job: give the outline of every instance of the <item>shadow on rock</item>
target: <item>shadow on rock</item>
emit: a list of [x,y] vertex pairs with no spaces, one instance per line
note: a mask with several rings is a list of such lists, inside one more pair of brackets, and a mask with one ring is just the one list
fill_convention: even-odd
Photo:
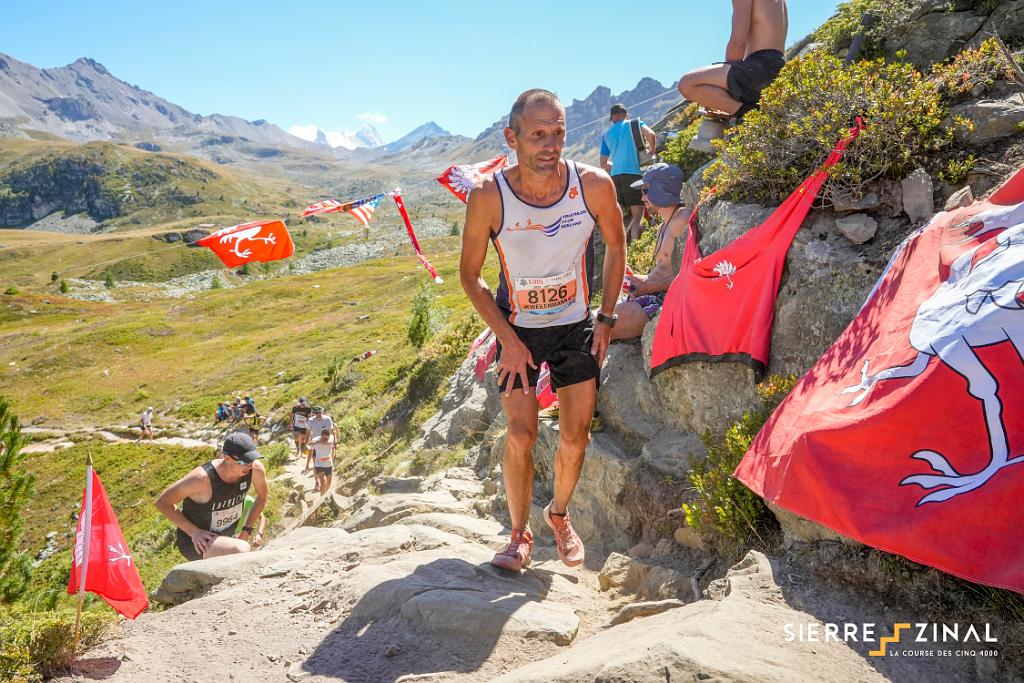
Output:
[[528,571],[522,576],[493,567],[489,563],[473,564],[462,559],[444,558],[416,566],[399,561],[383,565],[361,565],[352,572],[352,581],[367,588],[346,619],[320,643],[301,668],[309,673],[355,681],[393,681],[404,675],[446,671],[473,672],[492,656],[502,638],[568,645],[578,632],[579,619],[571,608],[543,602],[551,586],[549,573]]

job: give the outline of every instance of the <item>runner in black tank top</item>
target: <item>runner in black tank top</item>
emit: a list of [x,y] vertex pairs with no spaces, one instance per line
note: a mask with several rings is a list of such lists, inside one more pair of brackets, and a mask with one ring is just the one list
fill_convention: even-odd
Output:
[[[267,499],[267,487],[265,469],[257,460],[260,456],[251,437],[235,432],[227,437],[223,445],[224,456],[197,467],[162,493],[156,504],[162,513],[177,526],[177,547],[187,559],[191,560],[249,550],[248,539],[253,522],[259,518]],[[234,533],[242,513],[245,496],[253,492],[258,499],[249,511],[247,520],[243,520],[243,531],[234,539]],[[175,506],[179,502],[183,505],[179,511]]]

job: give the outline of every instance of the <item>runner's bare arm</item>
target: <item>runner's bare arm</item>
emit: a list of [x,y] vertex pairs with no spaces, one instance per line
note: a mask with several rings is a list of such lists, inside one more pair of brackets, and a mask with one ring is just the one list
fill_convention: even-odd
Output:
[[203,493],[203,480],[207,477],[201,468],[196,468],[186,475],[166,488],[157,499],[155,503],[156,508],[176,526],[191,537],[200,529],[188,520],[176,505],[188,497]]
[[[579,164],[580,175],[587,206],[594,216],[602,234],[606,247],[603,274],[603,291],[601,312],[609,316],[613,314],[625,272],[625,235],[622,213],[617,201],[614,183],[606,173],[590,166]],[[610,328],[606,325],[599,324],[595,328],[592,352],[599,364],[603,363],[604,357],[610,338]]]
[[499,191],[493,178],[488,178],[481,187],[470,194],[467,208],[460,265],[460,277],[462,286],[477,312],[502,345],[502,355],[498,365],[499,383],[507,375],[511,375],[506,392],[510,394],[516,375],[520,375],[524,393],[528,393],[527,365],[537,368],[526,347],[518,337],[496,304],[492,293],[482,277],[482,270],[491,234],[500,228],[501,202]]
[[[266,471],[262,463],[257,461],[253,463],[251,482],[257,498],[250,511],[243,527],[254,527],[261,516],[268,499],[268,487],[266,477]],[[241,540],[248,540],[250,534],[242,532],[246,536]]]
[[733,10],[731,35],[726,47],[725,61],[741,60],[745,58],[747,49],[752,21],[753,0],[732,0]]

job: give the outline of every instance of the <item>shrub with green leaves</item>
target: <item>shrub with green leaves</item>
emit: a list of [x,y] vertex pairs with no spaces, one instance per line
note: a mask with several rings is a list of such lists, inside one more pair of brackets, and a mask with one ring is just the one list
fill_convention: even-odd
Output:
[[421,348],[435,333],[443,320],[443,315],[437,308],[436,301],[437,297],[432,283],[422,282],[412,302],[412,314],[407,329],[407,338],[414,347]]
[[690,149],[689,144],[691,139],[695,136],[703,118],[698,113],[698,107],[697,103],[692,103],[681,111],[672,123],[672,127],[676,129],[676,135],[667,139],[665,147],[659,155],[661,161],[679,166],[682,170],[685,178],[689,178],[696,170],[708,162],[713,157],[706,153]]
[[988,38],[977,49],[967,49],[961,52],[948,63],[932,65],[932,78],[936,83],[939,94],[947,101],[953,103],[968,99],[976,87],[981,86],[982,92],[998,80],[1010,80],[1014,78],[1014,72],[995,38]]
[[104,274],[104,286],[109,289],[116,287],[116,282],[113,273],[107,270]]
[[59,285],[59,292],[62,294],[66,294],[70,292],[70,287],[66,279],[61,279]]
[[24,442],[19,421],[5,398],[0,395],[0,604],[14,601],[25,591],[32,573],[31,556],[27,553],[18,551],[24,528],[22,513],[33,493],[34,477],[24,471],[23,463],[26,457],[21,451]]
[[839,59],[819,51],[787,63],[777,79],[762,92],[759,109],[752,111],[722,139],[714,142],[721,156],[707,173],[722,192],[739,193],[770,201],[780,201],[819,166],[851,126],[854,114],[863,116],[867,126],[830,171],[832,187],[847,196],[857,196],[867,182],[883,177],[901,178],[919,166],[931,167],[936,154],[953,144],[958,127],[942,125],[947,112],[934,83],[926,79],[909,64],[879,60],[857,61],[845,69]]
[[777,521],[763,500],[735,478],[733,473],[759,431],[776,407],[795,385],[797,378],[773,375],[765,379],[758,387],[762,403],[761,409],[747,413],[721,435],[705,434],[702,438],[708,453],[707,458],[692,465],[689,477],[695,497],[682,505],[687,525],[726,556],[737,556],[750,547],[770,548],[775,544],[779,529]]
[[813,34],[813,40],[822,44],[826,51],[834,52],[851,44],[853,36],[862,30],[862,16],[869,11],[879,20],[865,32],[860,51],[860,56],[868,58],[879,56],[886,37],[895,35],[917,6],[921,0],[849,0],[839,4],[834,15],[818,28]]
[[640,237],[632,242],[627,248],[627,263],[634,273],[643,274],[647,273],[653,268],[655,261],[655,249],[657,240],[658,228],[653,225],[641,233]]
[[[34,612],[21,606],[0,609],[0,657],[0,680],[35,682],[65,671],[75,660],[76,654],[73,650],[76,615],[74,610]],[[99,643],[114,619],[110,610],[96,611],[87,610],[82,612],[79,642],[79,652],[85,651]]]
[[16,295],[20,294],[20,290],[15,286],[11,285],[4,292],[5,295]]

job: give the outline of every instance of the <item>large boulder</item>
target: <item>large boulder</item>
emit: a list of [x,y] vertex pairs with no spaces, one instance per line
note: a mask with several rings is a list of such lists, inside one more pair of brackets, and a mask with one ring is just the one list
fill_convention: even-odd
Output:
[[485,343],[465,360],[450,380],[448,391],[442,400],[439,410],[422,425],[420,439],[413,444],[413,449],[453,445],[481,435],[501,409],[500,398],[493,370],[488,371],[481,383],[475,377],[475,367],[479,358],[486,354],[489,343]]
[[992,99],[974,100],[952,106],[949,113],[953,116],[961,116],[974,122],[974,128],[967,136],[967,141],[973,145],[980,145],[1012,135],[1020,132],[1019,126],[1024,120],[1024,105],[1019,94],[1002,99]]
[[787,604],[782,582],[777,581],[772,564],[764,555],[752,552],[730,571],[718,599],[698,601],[657,615],[619,625],[577,643],[570,650],[520,668],[497,679],[500,683],[576,683],[580,681],[618,681],[633,683],[662,683],[668,680],[776,681],[817,680],[884,681],[894,674],[898,680],[902,661],[872,662],[845,642],[786,640],[785,625],[818,623],[820,614],[803,612]]
[[897,59],[897,51],[906,50],[905,59],[926,72],[933,63],[940,62],[958,53],[974,37],[985,22],[987,17],[970,10],[950,11],[948,0],[926,0],[912,19],[896,33],[885,40],[884,53],[890,59]]

